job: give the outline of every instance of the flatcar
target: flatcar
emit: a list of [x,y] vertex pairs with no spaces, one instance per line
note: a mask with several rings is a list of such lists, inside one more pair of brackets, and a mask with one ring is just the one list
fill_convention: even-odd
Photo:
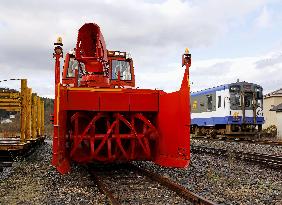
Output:
[[194,133],[196,136],[201,135],[215,136],[220,135],[233,136],[231,135],[244,136],[247,134],[253,135],[261,131],[264,122],[263,111],[263,88],[259,85],[252,83],[236,81],[238,82],[223,85],[191,93],[191,133]]

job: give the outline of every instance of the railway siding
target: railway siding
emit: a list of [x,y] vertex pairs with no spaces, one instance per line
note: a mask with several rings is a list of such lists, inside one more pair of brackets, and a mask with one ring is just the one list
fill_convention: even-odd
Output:
[[218,148],[225,149],[229,151],[233,151],[250,152],[262,154],[278,155],[282,156],[282,146],[273,144],[267,144],[252,142],[254,143],[249,142],[230,140],[209,139],[205,139],[204,138],[200,139],[192,139],[191,141],[191,145],[200,146],[207,146],[213,148]]
[[213,148],[205,146],[197,146],[193,145],[195,146],[191,146],[191,151],[195,153],[202,153],[213,154],[222,156],[227,157],[231,156],[237,159],[253,162],[257,163],[261,165],[265,165],[274,168],[282,169],[282,156],[280,155],[274,155],[264,154],[249,152],[234,151],[230,151],[226,149],[217,148]]

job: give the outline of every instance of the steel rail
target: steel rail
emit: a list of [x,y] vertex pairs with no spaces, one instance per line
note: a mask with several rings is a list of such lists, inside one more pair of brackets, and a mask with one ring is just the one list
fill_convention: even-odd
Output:
[[[185,199],[189,202],[194,205],[216,205],[216,203],[210,201],[188,190],[184,187],[169,179],[158,174],[143,168],[141,168],[130,163],[127,167],[128,169],[139,173],[139,174],[144,176],[154,182],[156,182],[171,191],[172,191],[184,199]],[[112,205],[117,205],[121,204],[119,201],[111,192],[107,187],[106,183],[103,182],[103,177],[99,176],[99,170],[98,172],[93,169],[89,168],[91,177],[96,183],[99,190],[106,195]]]
[[194,140],[199,140],[216,141],[233,142],[241,143],[256,144],[270,145],[277,146],[282,146],[282,141],[263,140],[247,139],[241,138],[243,139],[238,138],[234,139],[230,138],[225,139],[215,138],[208,138],[200,136],[199,136],[191,138]]
[[0,171],[1,173],[4,169],[4,168],[8,167],[12,167],[13,162],[15,161],[12,155],[11,156],[11,152],[0,151]]
[[91,176],[92,178],[96,183],[98,188],[101,192],[107,196],[110,201],[110,204],[115,205],[119,205],[122,203],[119,203],[119,202],[113,195],[110,191],[105,184],[102,179],[97,173],[98,172],[92,171],[90,171]]
[[14,162],[10,161],[0,161],[0,172],[2,172],[5,167],[12,167],[12,163]]
[[145,175],[151,179],[151,180],[156,181],[162,185],[166,187],[170,190],[174,191],[176,193],[180,196],[186,199],[190,202],[195,205],[215,205],[217,204],[196,194],[190,191],[184,187],[180,185],[168,178],[162,176],[158,174],[143,168],[138,167],[134,165],[132,165],[132,168]]
[[207,147],[205,146],[191,145],[191,151],[195,153],[205,153],[209,154],[220,155],[226,157],[231,156],[233,155],[236,159],[254,162],[257,163],[266,165],[275,168],[282,169],[282,156],[276,155],[272,155],[249,152],[234,151],[218,148]]

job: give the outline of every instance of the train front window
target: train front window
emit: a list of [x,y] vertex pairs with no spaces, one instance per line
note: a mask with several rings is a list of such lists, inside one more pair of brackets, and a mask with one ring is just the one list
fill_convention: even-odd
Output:
[[233,85],[235,86],[231,86],[229,89],[231,93],[239,93],[240,91],[240,86],[238,85]]
[[233,106],[241,106],[241,98],[240,94],[235,94],[233,100],[232,98],[232,102],[231,102]]
[[247,95],[246,93],[244,97],[245,107],[247,107],[248,108],[252,106],[252,94],[247,93]]
[[256,87],[255,90],[256,99],[263,99],[262,88],[260,87]]
[[131,74],[130,63],[126,61],[114,60],[112,60],[112,70],[111,79],[116,80],[118,79],[118,73],[120,70],[120,79],[123,80],[131,80]]
[[233,85],[229,87],[230,97],[230,105],[232,110],[236,110],[240,109],[241,105],[242,107],[241,96],[240,92],[241,88],[240,85]]

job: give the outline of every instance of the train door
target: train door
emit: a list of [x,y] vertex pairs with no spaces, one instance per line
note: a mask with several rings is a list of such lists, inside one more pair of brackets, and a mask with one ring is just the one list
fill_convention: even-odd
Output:
[[225,90],[221,91],[217,91],[216,94],[216,112],[218,117],[224,117],[228,115],[228,113],[227,113],[225,108],[226,106],[226,97],[227,99],[226,95]]
[[245,92],[243,91],[241,95],[242,101],[242,110],[243,124],[249,124],[252,122],[246,121],[246,118],[248,118],[252,117],[254,120],[255,122],[256,118],[256,117],[255,113],[253,109],[255,105],[255,101],[253,97],[253,92]]

